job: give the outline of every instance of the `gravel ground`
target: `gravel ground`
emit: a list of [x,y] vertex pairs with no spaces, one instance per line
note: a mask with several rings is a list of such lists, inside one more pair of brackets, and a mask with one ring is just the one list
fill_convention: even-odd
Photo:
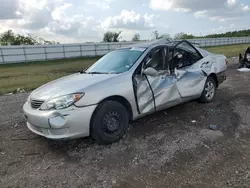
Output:
[[[54,188],[59,187],[73,188],[92,187],[136,188],[153,187],[214,187],[218,188],[227,187],[250,187],[250,81],[250,73],[241,73],[236,71],[236,65],[232,63],[229,68],[227,81],[219,87],[215,102],[208,104],[201,104],[195,101],[180,105],[133,122],[128,134],[120,141],[108,146],[102,146],[97,144],[90,138],[67,141],[54,141],[43,138],[32,133],[26,127],[22,112],[22,106],[28,94],[20,94],[0,97],[0,187],[7,188],[11,187],[30,188],[50,187]],[[208,130],[210,124],[217,125],[218,130]]]

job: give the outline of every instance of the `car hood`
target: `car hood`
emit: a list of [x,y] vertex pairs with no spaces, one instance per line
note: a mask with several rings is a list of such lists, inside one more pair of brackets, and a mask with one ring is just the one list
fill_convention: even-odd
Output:
[[78,74],[73,74],[53,81],[46,84],[38,88],[31,93],[31,99],[44,100],[48,100],[48,99],[60,96],[78,92],[84,92],[84,89],[90,86],[107,80],[114,77],[119,76],[116,74],[84,74],[76,73]]

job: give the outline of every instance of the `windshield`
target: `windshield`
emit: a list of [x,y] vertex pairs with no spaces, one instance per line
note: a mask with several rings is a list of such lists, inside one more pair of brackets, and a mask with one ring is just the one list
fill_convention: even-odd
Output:
[[134,64],[139,58],[143,53],[146,50],[141,48],[139,49],[132,48],[128,49],[124,49],[113,51],[107,54],[100,59],[85,72],[88,73],[101,73],[105,74],[118,73],[122,73],[128,71]]

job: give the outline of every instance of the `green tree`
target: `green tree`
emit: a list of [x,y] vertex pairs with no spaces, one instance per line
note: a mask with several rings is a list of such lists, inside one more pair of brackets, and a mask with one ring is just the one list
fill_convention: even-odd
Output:
[[153,39],[157,39],[155,40],[159,39],[159,34],[157,30],[153,31]]
[[119,42],[119,40],[121,37],[120,38],[121,31],[119,32],[114,32],[113,35],[113,42]]
[[234,31],[232,31],[224,33],[216,34],[212,34],[201,37],[201,38],[205,37],[206,38],[212,38],[227,37],[245,37],[250,36],[250,29],[246,30]]
[[1,34],[0,39],[1,46],[2,45],[12,45],[15,40],[15,35],[12,30],[9,30]]
[[176,34],[175,34],[174,38],[177,39],[192,39],[196,37],[191,34],[188,34],[181,32]]
[[159,38],[160,39],[171,39],[171,38],[170,34],[165,33],[165,34],[160,35]]
[[103,42],[119,42],[119,41],[121,37],[120,38],[121,31],[119,32],[113,32],[107,31],[109,32],[104,33]]
[[30,36],[26,36],[19,35],[15,36],[15,39],[12,44],[13,45],[33,45],[38,44],[37,41]]
[[183,36],[186,34],[182,32],[175,34],[174,39],[183,39]]
[[183,39],[194,39],[196,37],[191,34],[185,34],[183,37]]
[[160,33],[156,30],[154,31],[153,32],[153,37],[154,35],[153,39],[155,40],[162,39],[171,39],[171,36],[168,34],[167,33],[163,34],[158,34]]
[[16,36],[12,30],[8,30],[0,35],[0,45],[29,45],[46,44],[55,44],[57,43],[53,41],[49,41],[44,39],[40,37],[34,36],[30,34],[25,35],[17,34]]
[[140,34],[138,33],[133,36],[132,41],[140,41]]

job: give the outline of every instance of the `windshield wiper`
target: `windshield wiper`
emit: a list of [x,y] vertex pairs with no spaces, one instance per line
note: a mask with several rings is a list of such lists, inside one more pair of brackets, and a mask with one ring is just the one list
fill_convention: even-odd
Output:
[[88,74],[108,74],[103,72],[98,72],[94,71],[95,72],[85,72]]
[[87,73],[83,70],[79,70],[78,73],[82,74],[86,74]]
[[85,72],[83,73],[90,74],[119,74],[123,72],[98,72],[94,71],[92,72]]

